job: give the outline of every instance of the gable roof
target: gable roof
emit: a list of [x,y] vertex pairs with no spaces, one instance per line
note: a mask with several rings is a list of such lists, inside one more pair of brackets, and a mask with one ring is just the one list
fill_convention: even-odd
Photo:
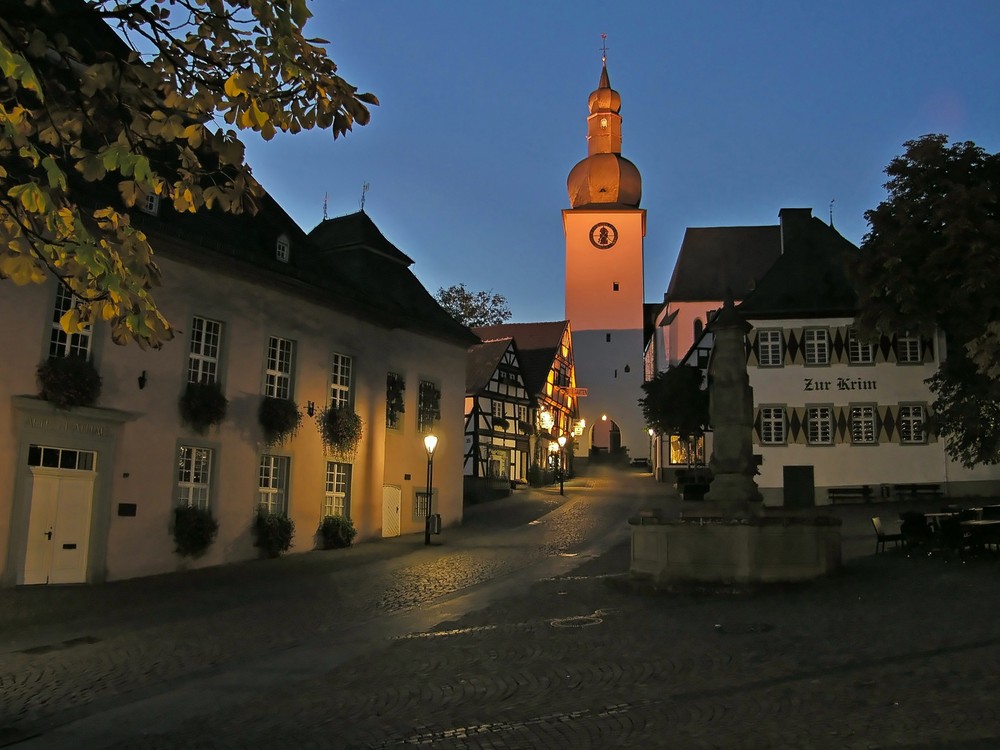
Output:
[[484,390],[489,384],[492,377],[505,353],[514,346],[514,338],[507,337],[474,345],[468,349],[466,360],[466,395],[474,395]]
[[512,337],[516,344],[522,375],[529,393],[536,395],[542,392],[555,359],[564,334],[568,326],[568,321],[553,321],[555,322],[517,323],[472,328],[472,332],[484,340]]
[[678,256],[666,295],[666,301],[673,302],[722,300],[728,288],[736,299],[743,299],[781,254],[781,231],[779,225],[768,226],[758,226],[687,228]]

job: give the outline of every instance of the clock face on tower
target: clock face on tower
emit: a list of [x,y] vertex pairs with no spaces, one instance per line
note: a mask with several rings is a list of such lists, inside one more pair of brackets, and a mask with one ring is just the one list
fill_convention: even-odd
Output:
[[597,249],[609,249],[614,246],[618,239],[618,231],[615,226],[607,222],[599,222],[592,227],[590,231],[590,241]]

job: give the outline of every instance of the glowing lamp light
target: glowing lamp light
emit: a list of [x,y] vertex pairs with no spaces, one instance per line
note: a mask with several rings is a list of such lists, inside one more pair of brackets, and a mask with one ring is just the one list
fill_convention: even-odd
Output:
[[607,416],[606,414],[602,414],[601,419],[603,421],[607,421]]
[[543,430],[551,430],[554,424],[554,418],[552,412],[548,410],[542,410],[539,415],[539,423]]
[[565,447],[566,443],[567,443],[567,439],[565,435],[561,435],[557,438],[557,442],[560,449],[564,447]]
[[438,442],[438,438],[434,435],[430,434],[425,436],[423,441],[426,450],[429,456],[433,454],[435,449]]
[[652,437],[655,435],[655,431],[653,428],[649,428],[648,431],[649,436]]

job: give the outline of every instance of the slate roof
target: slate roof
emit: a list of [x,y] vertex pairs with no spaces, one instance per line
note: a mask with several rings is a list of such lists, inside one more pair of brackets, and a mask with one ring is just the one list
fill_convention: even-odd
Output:
[[739,312],[746,318],[784,318],[854,316],[858,308],[857,294],[850,280],[848,267],[861,251],[833,228],[812,215],[808,209],[783,209],[782,214],[784,252],[738,307]]
[[781,232],[779,226],[760,226],[687,228],[667,291],[666,300],[672,302],[723,300],[727,289],[731,289],[735,299],[743,299],[781,254]]
[[562,340],[563,335],[568,325],[568,321],[532,323],[515,323],[473,328],[472,332],[485,341],[509,337],[514,339],[526,388],[533,396],[542,392]]
[[473,346],[468,349],[466,360],[466,395],[474,395],[483,391],[488,385],[504,354],[512,344],[513,339],[508,337],[484,342]]

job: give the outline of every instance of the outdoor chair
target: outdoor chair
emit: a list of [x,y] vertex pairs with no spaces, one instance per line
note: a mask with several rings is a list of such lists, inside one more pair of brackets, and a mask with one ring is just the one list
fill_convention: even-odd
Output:
[[939,524],[941,540],[941,546],[947,554],[956,553],[961,557],[965,551],[971,549],[972,545],[971,533],[964,530],[957,516],[955,517],[940,519]]
[[926,545],[932,547],[934,540],[933,531],[924,514],[916,511],[904,511],[899,514],[901,522],[900,530],[905,547],[912,548]]
[[872,523],[874,527],[876,535],[876,554],[885,550],[885,546],[886,542],[891,542],[898,546],[904,540],[903,533],[885,533],[882,528],[880,517],[876,516],[871,518]]

